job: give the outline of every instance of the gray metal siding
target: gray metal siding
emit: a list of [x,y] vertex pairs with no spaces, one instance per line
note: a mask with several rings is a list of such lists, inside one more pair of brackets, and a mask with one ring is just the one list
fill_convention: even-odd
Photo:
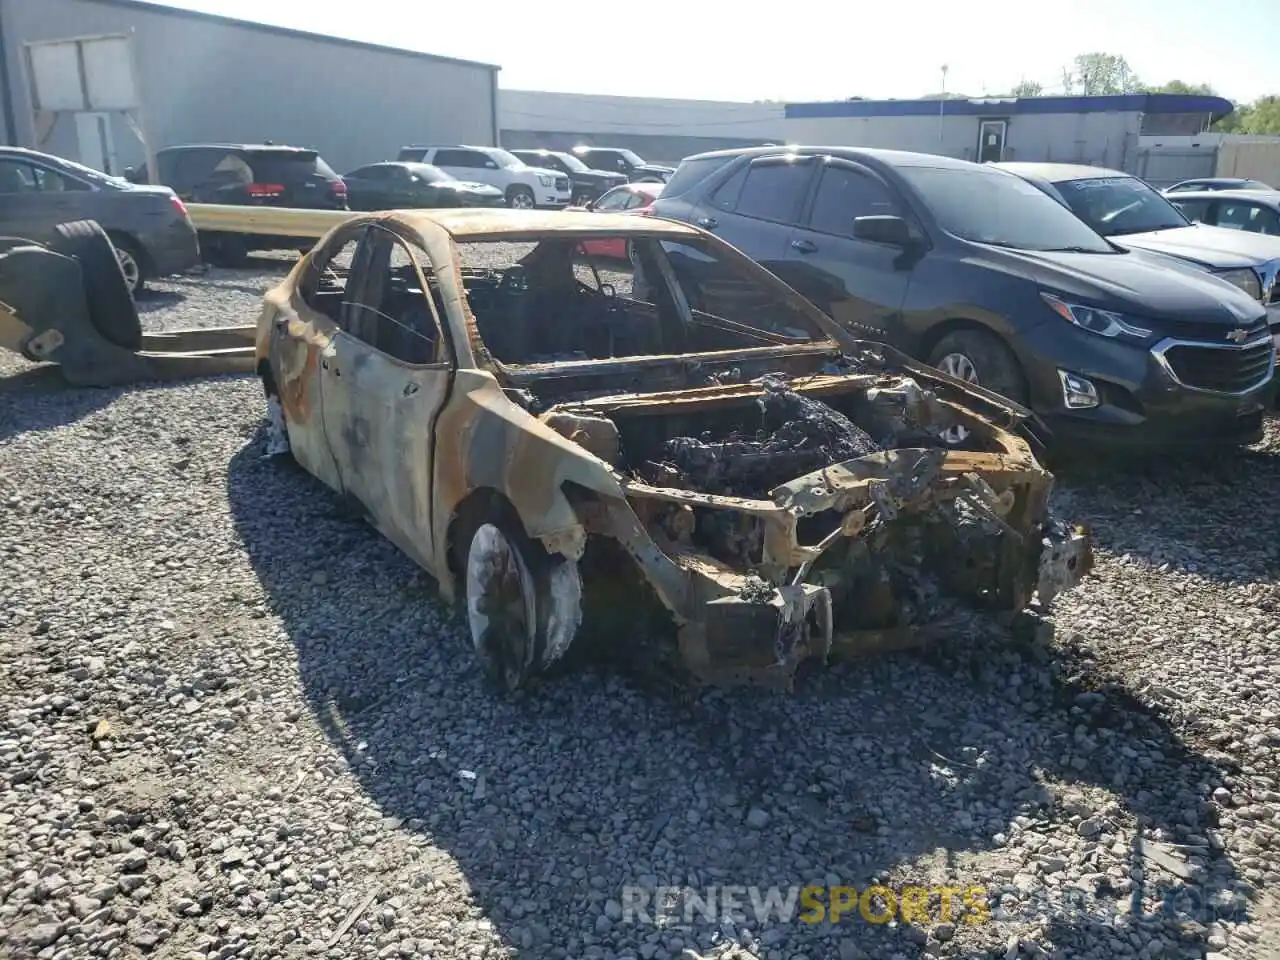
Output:
[[980,124],[984,120],[1007,120],[1005,160],[1079,162],[1123,168],[1132,161],[1141,115],[1130,112],[1054,114],[1027,114],[1008,117],[994,111],[989,116],[931,116],[816,118],[795,118],[786,120],[786,140],[797,143],[860,146],[938,154],[972,161],[976,159]]
[[[11,81],[18,94],[15,106],[19,143],[34,145],[22,43],[131,30],[148,133],[155,147],[202,141],[258,142],[264,140],[316,148],[340,172],[367,162],[394,158],[399,147],[409,142],[448,141],[493,145],[497,131],[495,108],[496,70],[487,66],[306,37],[218,19],[86,0],[2,0]],[[122,119],[113,123],[114,146],[121,166],[141,162],[143,149]],[[78,150],[73,118],[63,117],[44,149],[76,159]]]

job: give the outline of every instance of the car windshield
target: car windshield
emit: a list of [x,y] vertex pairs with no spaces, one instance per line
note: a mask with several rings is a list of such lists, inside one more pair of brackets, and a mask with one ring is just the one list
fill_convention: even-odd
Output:
[[411,173],[427,183],[438,183],[452,181],[458,179],[433,165],[416,163],[414,164],[406,164],[405,168]]
[[623,149],[618,151],[624,158],[627,162],[634,166],[640,166],[646,163],[639,155],[627,149]]
[[502,168],[522,167],[527,165],[510,152],[496,148],[491,148],[485,152],[492,159]]
[[293,184],[317,176],[327,179],[338,179],[336,172],[317,154],[311,151],[264,150],[260,151],[246,151],[246,158],[252,167],[254,176],[260,181],[265,182]]
[[1113,248],[1059,203],[1026,181],[1007,173],[979,168],[904,166],[898,170],[920,196],[944,231],[969,241],[1029,251],[1069,251],[1095,253],[1115,253]]
[[1071,180],[1053,184],[1072,210],[1099,233],[1105,236],[1115,236],[1185,227],[1190,223],[1168,199],[1140,180],[1127,176],[1117,176]]
[[557,153],[554,155],[569,171],[578,173],[587,171],[590,168],[578,158],[570,154]]
[[[502,240],[459,241],[467,299],[488,352],[505,364],[520,365],[692,354],[756,347],[800,346],[830,340],[822,325],[799,303],[791,302],[773,277],[754,263],[728,259],[721,249],[695,236],[673,241],[644,236],[590,233],[587,237],[507,237]],[[538,313],[515,312],[502,284],[516,270],[532,304],[538,305]]]

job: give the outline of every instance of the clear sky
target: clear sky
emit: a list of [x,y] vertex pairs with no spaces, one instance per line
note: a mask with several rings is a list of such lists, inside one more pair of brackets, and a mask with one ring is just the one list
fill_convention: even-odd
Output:
[[1038,81],[1048,93],[1061,88],[1063,69],[1078,52],[1101,51],[1122,54],[1142,81],[1209,83],[1224,95],[1241,101],[1280,91],[1280,0],[1068,0],[1039,4],[1001,0],[813,0],[787,3],[776,0],[682,0],[650,6],[638,4],[639,14],[612,14],[631,6],[568,0],[364,0],[330,5],[310,0],[160,0],[177,6],[500,65],[503,88],[724,100],[824,100],[853,96],[910,98],[940,91],[943,63],[948,66],[946,90],[975,96],[1003,93],[1021,79]]

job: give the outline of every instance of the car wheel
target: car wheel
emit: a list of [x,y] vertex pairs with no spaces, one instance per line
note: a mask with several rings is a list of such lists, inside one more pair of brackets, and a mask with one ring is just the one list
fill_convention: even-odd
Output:
[[473,644],[488,681],[503,694],[519,690],[565,654],[581,621],[582,582],[577,562],[548,552],[511,524],[486,522],[477,526],[470,540],[465,568],[466,612]]
[[509,188],[506,197],[507,206],[514,209],[534,209],[536,205],[535,197],[531,189],[526,186],[517,185]]
[[140,320],[115,247],[109,237],[96,221],[85,220],[58,224],[55,229],[56,236],[50,248],[79,262],[82,272],[90,322],[103,338],[118,346],[131,350],[139,348],[143,339]]
[[142,263],[142,256],[127,238],[116,236],[111,236],[119,265],[131,295],[135,297],[143,290],[146,278]]
[[[928,362],[941,371],[966,382],[977,384],[1002,395],[1020,404],[1025,404],[1026,393],[1025,380],[1017,359],[1006,345],[995,335],[983,331],[968,329],[951,332],[943,337],[931,351]],[[942,439],[949,445],[959,445],[966,441],[970,432],[966,427],[956,425],[943,432]]]

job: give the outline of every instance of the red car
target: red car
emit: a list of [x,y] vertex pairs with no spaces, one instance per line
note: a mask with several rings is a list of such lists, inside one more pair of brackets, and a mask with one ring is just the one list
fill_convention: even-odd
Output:
[[[657,182],[638,182],[623,184],[609,190],[594,201],[583,207],[569,207],[570,210],[650,215],[652,206],[666,184]],[[588,256],[623,261],[629,259],[624,238],[604,238],[583,241],[583,250]]]

